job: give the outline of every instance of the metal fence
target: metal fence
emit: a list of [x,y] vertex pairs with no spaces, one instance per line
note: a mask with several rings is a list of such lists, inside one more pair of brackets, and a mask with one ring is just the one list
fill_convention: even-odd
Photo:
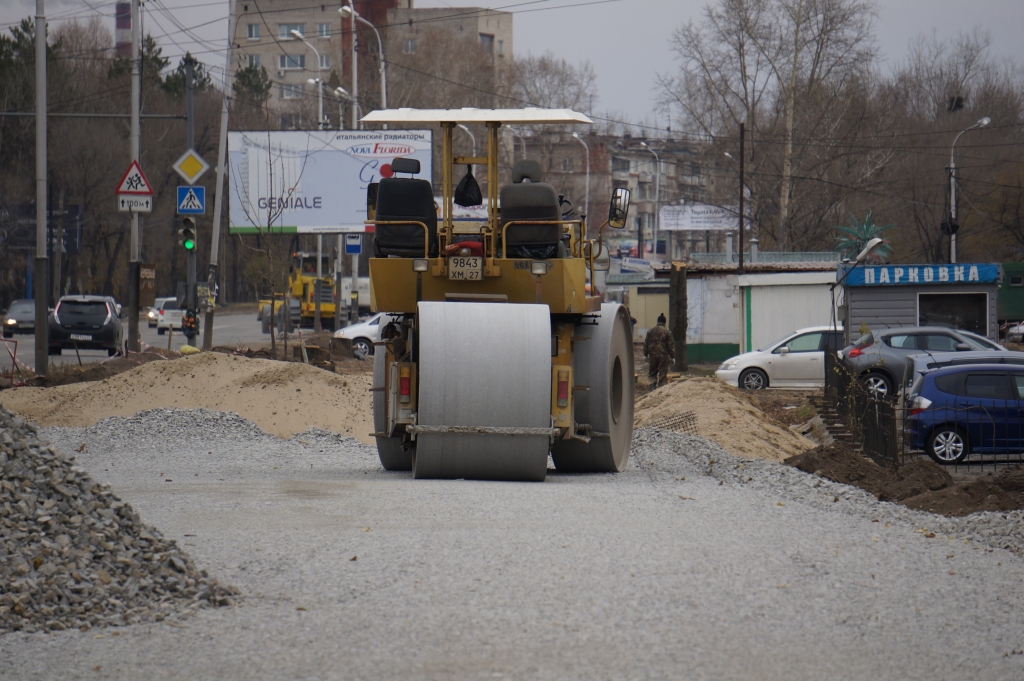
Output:
[[894,468],[901,465],[902,444],[900,434],[900,415],[895,403],[873,397],[840,361],[835,351],[825,351],[825,382],[824,397],[827,408],[834,410],[834,414],[851,435],[854,446],[861,446],[865,453],[880,466]]
[[929,456],[955,471],[961,468],[971,471],[1024,463],[1024,400],[969,397],[953,402],[958,406],[915,409],[901,393],[894,401],[875,398],[846,368],[833,351],[825,352],[825,408],[846,430],[853,445],[862,448],[866,455],[883,467],[897,468],[918,457]]

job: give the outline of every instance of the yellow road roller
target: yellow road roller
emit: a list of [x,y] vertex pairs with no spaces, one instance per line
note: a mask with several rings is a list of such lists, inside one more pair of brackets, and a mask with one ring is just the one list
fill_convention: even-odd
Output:
[[[373,398],[374,432],[381,463],[386,470],[411,471],[415,478],[544,481],[549,453],[557,470],[568,472],[616,472],[624,470],[630,453],[633,422],[634,363],[628,311],[621,305],[605,303],[588,288],[595,272],[608,268],[608,255],[601,239],[603,227],[624,228],[630,197],[627,189],[614,189],[607,219],[591,238],[585,216],[564,215],[556,188],[544,182],[537,161],[518,161],[511,170],[511,182],[499,187],[499,131],[502,125],[591,124],[591,119],[572,110],[525,109],[377,110],[362,118],[367,123],[440,126],[442,145],[442,204],[437,207],[430,178],[419,178],[419,161],[397,157],[390,165],[393,175],[367,187],[367,223],[373,225],[373,257],[369,261],[371,308],[389,320],[374,351]],[[454,218],[454,166],[469,164],[487,166],[487,219]],[[487,156],[453,156],[453,130],[462,123],[487,126]]]

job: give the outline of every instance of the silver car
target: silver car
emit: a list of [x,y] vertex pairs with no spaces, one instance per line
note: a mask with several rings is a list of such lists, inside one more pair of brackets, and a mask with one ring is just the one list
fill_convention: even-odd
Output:
[[2,321],[3,325],[2,334],[6,339],[12,337],[15,333],[30,334],[34,333],[35,311],[35,304],[33,299],[20,299],[12,302],[11,306],[3,316]]
[[894,398],[905,373],[908,357],[930,352],[985,351],[998,351],[999,346],[986,339],[982,340],[946,327],[900,327],[866,333],[841,352],[841,359],[852,374],[860,379],[865,388],[880,398]]

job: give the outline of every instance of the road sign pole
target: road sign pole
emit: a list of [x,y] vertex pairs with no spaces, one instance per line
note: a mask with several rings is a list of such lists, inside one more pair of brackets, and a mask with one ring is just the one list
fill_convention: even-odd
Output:
[[46,255],[47,217],[47,124],[46,26],[44,0],[37,0],[35,22],[35,53],[36,99],[35,106],[36,162],[36,251],[33,276],[35,304],[35,353],[36,375],[45,375],[48,370],[48,321],[49,313],[47,295],[47,259]]
[[[140,18],[139,0],[132,0],[131,10],[132,26],[131,96],[130,142],[132,162],[138,162],[140,157],[140,108],[141,86],[140,37]],[[131,211],[129,279],[128,314],[129,330],[128,347],[130,351],[139,352],[139,290],[140,256],[139,213]]]
[[[211,294],[217,290],[219,247],[223,201],[225,168],[227,152],[227,137],[229,117],[229,98],[232,91],[232,46],[234,42],[235,18],[235,0],[229,0],[228,15],[227,45],[222,107],[221,114],[216,174],[215,197],[208,283]],[[203,345],[203,350],[210,351],[212,347],[215,303],[206,312]]]
[[[185,61],[186,97],[186,118],[187,138],[186,145],[189,150],[194,149],[194,139],[193,74],[194,62],[189,54]],[[196,234],[197,246],[189,251],[187,257],[187,281],[186,308],[198,317],[198,307],[196,295],[198,236],[198,228]],[[195,345],[196,331],[188,328],[185,332],[189,345]]]

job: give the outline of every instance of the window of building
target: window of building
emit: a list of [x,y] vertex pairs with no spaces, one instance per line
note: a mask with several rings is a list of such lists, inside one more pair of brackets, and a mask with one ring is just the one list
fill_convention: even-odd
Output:
[[280,70],[305,69],[305,55],[279,55],[278,59],[279,63]]
[[1012,287],[1024,287],[1024,276],[1020,275],[1011,275],[1009,278],[1009,285]]
[[497,43],[497,52],[498,56],[504,56],[504,43],[502,40],[498,40]]
[[279,24],[279,38],[289,40],[294,39],[290,32],[294,30],[298,32],[305,37],[305,24]]
[[613,157],[612,160],[612,172],[629,172],[631,166],[629,158]]
[[415,38],[410,38],[403,41],[403,52],[406,54],[416,54],[417,42]]
[[561,164],[561,172],[570,172],[573,170],[572,165],[572,159],[562,159]]
[[319,57],[319,64],[321,69],[325,69],[330,68],[330,56],[327,54],[320,54]]
[[690,162],[689,166],[690,174],[691,176],[698,177],[700,176],[700,165],[696,162]]
[[637,190],[637,200],[648,200],[653,198],[653,191],[651,183],[641,182],[643,183],[638,183]]
[[490,54],[494,54],[494,36],[487,34],[479,34],[479,38],[480,44],[482,48],[486,53]]
[[318,32],[317,33],[318,37],[323,38],[329,38],[331,34],[331,25],[328,23],[318,23],[317,28]]
[[282,99],[297,99],[302,97],[304,93],[304,86],[300,84],[281,84],[280,94]]
[[260,24],[247,24],[247,38],[251,40],[258,40],[260,37]]
[[918,308],[919,326],[942,326],[971,331],[984,336],[988,336],[989,316],[990,312],[987,293],[949,293],[933,294],[919,293],[918,298]]
[[247,61],[249,67],[257,67],[257,68],[261,66],[260,59],[260,55],[247,55]]
[[285,130],[297,129],[300,127],[301,119],[298,115],[292,114],[282,114],[280,118],[280,129]]

